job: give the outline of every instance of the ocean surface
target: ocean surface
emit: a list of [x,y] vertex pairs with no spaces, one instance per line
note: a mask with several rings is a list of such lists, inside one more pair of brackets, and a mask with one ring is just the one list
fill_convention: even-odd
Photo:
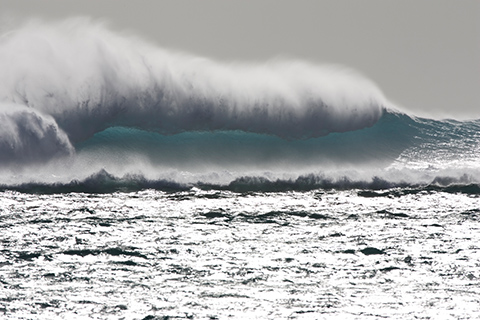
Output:
[[52,23],[32,22],[0,31],[0,260],[0,319],[363,319],[480,319],[480,120],[463,121],[422,118],[400,110],[386,98],[375,84],[352,70],[336,66],[321,66],[302,61],[279,59],[261,63],[218,62],[158,47],[133,35],[113,32],[103,25],[82,18]]

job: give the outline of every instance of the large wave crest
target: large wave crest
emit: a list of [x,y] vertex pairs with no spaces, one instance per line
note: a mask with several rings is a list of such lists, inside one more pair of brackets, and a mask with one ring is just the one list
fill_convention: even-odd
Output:
[[132,127],[167,135],[190,131],[226,131],[233,130],[272,135],[287,139],[319,137],[334,132],[346,132],[371,126],[379,120],[388,103],[380,91],[372,82],[349,70],[330,66],[319,66],[299,61],[275,59],[262,64],[246,63],[220,63],[208,59],[162,49],[136,37],[113,32],[102,24],[85,19],[70,19],[62,22],[48,23],[37,21],[27,23],[18,28],[3,31],[0,41],[0,117],[2,124],[0,131],[0,165],[35,162],[39,163],[62,156],[74,154],[75,145],[110,127]]

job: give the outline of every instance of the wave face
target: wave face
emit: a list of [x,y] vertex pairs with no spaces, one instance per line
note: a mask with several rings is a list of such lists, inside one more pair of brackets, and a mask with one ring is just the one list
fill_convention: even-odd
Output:
[[156,47],[138,38],[114,33],[103,26],[84,19],[75,19],[56,23],[32,22],[14,30],[4,31],[0,41],[0,184],[5,189],[48,191],[75,191],[156,188],[163,189],[198,186],[238,190],[261,189],[305,189],[319,187],[372,188],[439,183],[446,185],[453,183],[472,184],[478,181],[479,122],[437,121],[417,118],[393,111],[391,105],[372,82],[351,71],[337,67],[314,65],[298,61],[273,60],[263,64],[220,63]]

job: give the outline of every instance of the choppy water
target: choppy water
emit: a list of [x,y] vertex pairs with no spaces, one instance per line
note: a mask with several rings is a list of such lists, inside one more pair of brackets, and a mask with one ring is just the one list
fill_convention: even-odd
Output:
[[149,190],[131,193],[89,194],[81,193],[38,195],[7,191],[0,194],[0,315],[8,319],[359,319],[471,319],[480,317],[480,200],[478,194],[398,189],[380,192],[356,190],[265,193],[193,190],[169,193]]

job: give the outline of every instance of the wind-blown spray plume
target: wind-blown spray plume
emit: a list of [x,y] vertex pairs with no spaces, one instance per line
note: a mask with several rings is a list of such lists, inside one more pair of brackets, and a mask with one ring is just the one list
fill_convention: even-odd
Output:
[[168,135],[189,131],[220,131],[236,130],[277,136],[289,139],[319,137],[334,132],[345,132],[371,126],[378,121],[387,103],[379,89],[369,81],[348,70],[332,67],[322,67],[296,61],[275,60],[262,64],[219,63],[206,59],[164,50],[134,37],[114,33],[100,24],[84,19],[72,19],[57,23],[30,22],[17,29],[5,31],[0,39],[0,163],[40,162],[63,155],[73,155],[75,144],[90,138],[96,133],[114,126],[133,127]]

